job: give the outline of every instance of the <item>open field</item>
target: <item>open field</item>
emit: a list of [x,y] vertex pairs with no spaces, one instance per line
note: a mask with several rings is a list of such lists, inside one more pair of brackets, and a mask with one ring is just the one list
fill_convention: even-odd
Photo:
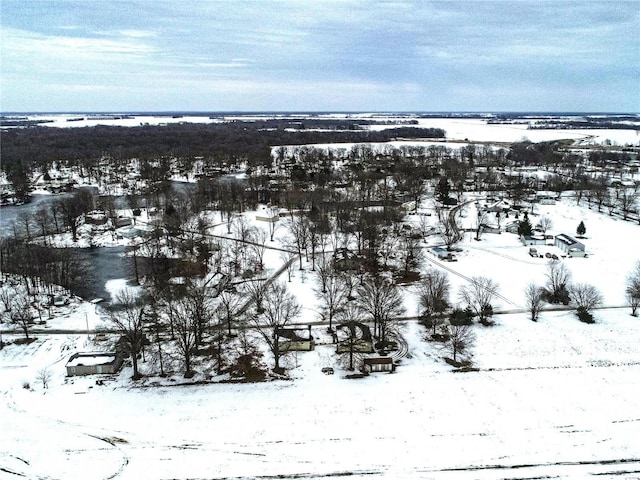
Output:
[[[34,478],[326,478],[350,475],[354,478],[524,478],[544,476],[575,478],[640,470],[640,451],[636,440],[640,419],[637,397],[640,362],[635,342],[640,335],[640,322],[618,309],[600,311],[598,325],[582,325],[569,312],[548,314],[541,323],[531,323],[522,315],[499,316],[497,327],[479,330],[475,357],[479,372],[453,373],[441,360],[433,344],[421,341],[422,328],[412,321],[403,325],[402,332],[412,349],[395,374],[380,374],[359,380],[345,380],[341,374],[326,377],[319,369],[332,363],[332,346],[319,346],[314,352],[298,355],[299,367],[291,369],[294,380],[254,384],[221,384],[130,388],[128,369],[99,387],[91,377],[65,380],[61,371],[70,349],[83,346],[85,336],[44,336],[26,350],[12,345],[3,353],[0,389],[3,395],[0,464],[8,471]],[[32,391],[21,388],[22,379],[32,379],[36,369],[49,364],[57,371],[47,392],[32,381]]]

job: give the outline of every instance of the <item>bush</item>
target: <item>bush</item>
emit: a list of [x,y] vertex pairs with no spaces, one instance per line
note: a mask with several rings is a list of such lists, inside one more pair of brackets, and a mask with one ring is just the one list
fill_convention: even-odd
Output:
[[548,303],[553,304],[559,304],[568,305],[570,302],[570,296],[568,290],[564,284],[555,293],[545,288],[543,290],[543,300]]
[[446,363],[456,368],[468,368],[472,366],[472,362],[470,360],[462,361],[454,361],[452,358],[448,357],[443,357]]
[[594,318],[593,320],[593,315],[589,312],[583,307],[578,307],[577,311],[577,315],[580,321],[585,322],[583,323],[591,324],[595,323]]
[[470,308],[463,310],[459,308],[455,308],[451,313],[449,319],[450,324],[456,326],[471,325],[473,317],[474,317],[473,313]]

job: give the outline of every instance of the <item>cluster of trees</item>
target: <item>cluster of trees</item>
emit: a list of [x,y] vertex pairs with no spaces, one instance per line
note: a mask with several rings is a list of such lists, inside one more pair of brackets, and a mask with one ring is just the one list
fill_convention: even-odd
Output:
[[25,211],[20,214],[11,226],[13,241],[24,240],[28,242],[39,236],[45,245],[52,234],[57,234],[70,230],[74,242],[77,241],[77,230],[80,225],[79,219],[81,215],[94,209],[95,200],[92,194],[85,187],[77,190],[72,194],[61,197],[51,202],[41,203],[32,214]]
[[440,270],[431,269],[424,273],[418,287],[418,299],[422,314],[422,321],[429,330],[431,339],[443,342],[448,346],[453,358],[453,362],[458,362],[458,356],[471,356],[475,337],[470,325],[475,317],[482,325],[491,325],[493,313],[492,303],[499,289],[499,285],[491,279],[483,276],[476,276],[469,279],[469,283],[461,288],[458,293],[458,299],[466,308],[454,308],[451,300],[452,292],[451,284],[446,273]]
[[637,261],[633,269],[627,277],[626,282],[626,287],[625,291],[633,316],[637,316],[638,307],[640,306],[640,261]]
[[[52,309],[55,298],[64,299],[63,303],[68,301],[69,290],[61,289],[59,284],[54,283],[44,273],[42,277],[37,273],[25,274],[20,276],[12,275],[3,271],[0,283],[0,323],[12,324],[23,332],[27,344],[31,341],[30,332],[37,322],[43,324],[47,318],[52,318]],[[4,346],[0,334],[0,349]],[[25,253],[17,251],[18,255]]]
[[59,285],[68,290],[77,290],[86,280],[87,266],[75,251],[70,249],[57,249],[18,240],[3,238],[0,242],[0,262],[3,272],[17,275],[22,278],[26,291],[29,295],[52,294]]
[[575,305],[578,318],[585,323],[593,323],[592,310],[602,304],[603,297],[600,291],[593,285],[581,282],[571,283],[571,272],[563,261],[553,259],[548,262],[546,276],[547,282],[545,286],[539,286],[532,282],[525,288],[525,302],[532,321],[537,321],[542,310],[544,303],[567,305],[571,303]]

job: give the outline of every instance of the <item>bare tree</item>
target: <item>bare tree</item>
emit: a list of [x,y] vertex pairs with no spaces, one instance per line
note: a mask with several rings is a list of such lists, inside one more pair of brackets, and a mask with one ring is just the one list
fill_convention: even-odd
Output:
[[632,310],[632,315],[635,316],[637,315],[637,310],[640,305],[640,260],[636,262],[634,269],[627,275],[626,284],[626,288],[625,290],[629,304]]
[[453,211],[452,212],[442,209],[438,209],[437,212],[439,224],[439,234],[449,251],[457,243],[462,240],[462,236],[458,222]]
[[538,227],[542,230],[543,236],[547,234],[545,233],[553,227],[553,223],[550,217],[546,216],[547,215],[542,215],[539,220]]
[[254,303],[256,313],[259,314],[263,313],[264,307],[264,301],[269,285],[265,279],[257,279],[249,281],[244,285],[249,296],[249,300]]
[[332,322],[337,313],[344,307],[347,301],[347,290],[341,276],[330,267],[329,261],[319,267],[318,272],[322,268],[328,271],[324,284],[324,290],[318,289],[316,292],[321,304],[322,314],[324,320],[329,320],[328,331],[332,331],[333,326]]
[[270,207],[267,208],[267,213],[269,217],[268,225],[269,229],[269,238],[272,243],[274,240],[274,235],[281,225],[279,221],[278,213],[276,208]]
[[338,315],[339,324],[336,329],[336,334],[338,345],[336,350],[339,355],[343,355],[347,360],[347,366],[348,370],[354,370],[354,362],[358,360],[360,352],[359,346],[361,342],[359,335],[360,330],[357,325],[358,311],[357,307],[352,304],[348,304]]
[[150,304],[145,297],[137,294],[133,289],[126,288],[118,293],[115,298],[115,302],[109,309],[109,318],[121,335],[132,359],[133,373],[133,379],[136,380],[141,376],[138,369],[138,355],[143,350],[145,336],[144,331],[144,319]]
[[254,231],[251,225],[244,216],[238,216],[233,221],[233,233],[235,240],[232,244],[232,249],[234,253],[236,270],[236,274],[245,268],[247,263],[247,251],[249,250],[250,246],[249,242],[253,240]]
[[8,313],[10,322],[21,328],[27,341],[30,341],[29,331],[33,325],[33,322],[35,317],[28,299],[28,294],[23,293],[13,298],[12,306]]
[[172,328],[175,335],[176,345],[183,359],[184,373],[185,378],[189,378],[193,376],[192,363],[192,357],[198,343],[198,322],[196,318],[197,312],[194,316],[194,303],[188,298],[184,297],[174,301],[170,304]]
[[525,289],[525,299],[527,308],[530,314],[531,321],[537,321],[542,310],[542,307],[544,303],[544,289],[538,286],[533,283],[529,283]]
[[631,191],[627,188],[623,188],[617,196],[618,203],[623,214],[623,219],[627,220],[630,211],[634,209],[638,196],[636,192]]
[[90,192],[86,189],[80,189],[73,194],[73,196],[58,200],[58,205],[60,213],[66,226],[71,230],[73,242],[77,242],[77,229],[79,225],[78,220],[79,216],[93,208],[93,199]]
[[471,326],[467,325],[447,325],[447,335],[448,339],[446,345],[453,358],[453,362],[458,363],[458,356],[462,356],[468,358],[472,355],[472,350],[475,344],[476,335]]
[[607,185],[607,179],[603,176],[599,176],[596,180],[589,196],[593,198],[598,208],[598,212],[601,212],[602,207],[610,200],[610,196],[609,191]]
[[13,300],[17,292],[10,286],[7,283],[4,288],[0,288],[0,304],[3,306],[5,314],[11,312]]
[[590,312],[594,308],[602,304],[603,300],[603,297],[599,290],[593,285],[584,283],[574,283],[569,288],[569,294],[572,302],[576,305],[579,319],[587,323],[593,323],[593,318]]
[[418,267],[424,259],[424,252],[421,247],[419,239],[418,239],[411,235],[401,235],[399,244],[400,248],[399,251],[402,269],[406,277],[409,273],[409,272]]
[[47,243],[47,237],[49,233],[49,229],[48,227],[53,221],[51,213],[49,209],[46,204],[40,204],[34,213],[34,221],[36,222],[40,229],[43,239],[45,246]]
[[294,263],[296,256],[293,252],[283,250],[280,253],[280,257],[284,264],[284,268],[286,269],[287,273],[288,280],[290,283],[295,268]]
[[478,318],[480,323],[484,324],[488,324],[488,319],[493,315],[493,309],[491,303],[498,288],[498,284],[489,278],[482,276],[475,276],[471,278],[471,284],[462,287],[459,294],[461,299],[467,304]]
[[382,343],[386,342],[388,331],[395,320],[404,313],[403,299],[396,285],[380,276],[370,276],[365,279],[358,289],[358,297],[356,300],[356,304],[361,311],[371,317],[374,327],[374,334]]
[[41,382],[44,389],[48,389],[48,385],[52,375],[51,371],[46,367],[44,367],[38,371],[36,378],[39,382]]
[[302,256],[304,251],[306,257],[306,251],[308,243],[310,225],[308,220],[302,213],[298,214],[291,214],[287,224],[288,229],[294,240],[299,258],[299,269],[303,270],[302,261]]
[[232,324],[240,308],[241,299],[236,294],[225,291],[220,294],[219,299],[220,300],[217,308],[218,314],[221,320],[226,324],[227,330],[227,334],[231,335]]
[[559,260],[550,260],[547,266],[547,282],[545,294],[545,299],[551,303],[559,303],[568,304],[569,302],[568,288],[571,277],[571,272],[565,264]]
[[324,262],[320,264],[315,272],[315,275],[319,283],[320,293],[325,293],[330,276],[336,274],[334,267],[331,262]]
[[447,274],[439,270],[431,269],[426,272],[421,280],[418,288],[419,304],[421,309],[421,313],[432,330],[432,336],[437,334],[437,327],[442,324],[444,320],[442,316],[450,305],[450,301],[451,285]]
[[264,257],[266,249],[266,245],[267,235],[265,231],[261,228],[257,228],[252,231],[250,239],[252,243],[250,243],[250,249],[253,254],[255,261],[256,266],[258,271],[262,271],[264,268]]
[[383,266],[386,268],[389,264],[389,260],[394,257],[394,254],[397,253],[398,245],[398,238],[394,235],[387,235],[382,237],[379,249],[379,254],[382,261]]
[[210,319],[212,316],[212,293],[209,288],[202,284],[192,284],[187,286],[187,291],[186,298],[188,302],[189,309],[196,326],[196,340],[198,343],[202,342],[204,334]]
[[27,211],[21,211],[17,217],[18,224],[22,227],[22,230],[27,241],[31,241],[31,231],[34,226],[32,215]]
[[296,299],[287,289],[285,283],[273,282],[268,288],[263,303],[263,310],[262,314],[254,318],[253,323],[267,345],[274,358],[274,371],[281,374],[283,370],[280,366],[280,357],[288,352],[280,347],[280,330],[289,324],[291,320],[300,314],[301,308]]
[[480,241],[483,230],[488,221],[488,215],[486,211],[478,209],[476,223],[476,238],[475,236],[476,241]]
[[350,271],[340,271],[339,274],[346,287],[346,294],[348,300],[353,300],[356,298],[354,293],[362,282],[362,275],[357,275]]

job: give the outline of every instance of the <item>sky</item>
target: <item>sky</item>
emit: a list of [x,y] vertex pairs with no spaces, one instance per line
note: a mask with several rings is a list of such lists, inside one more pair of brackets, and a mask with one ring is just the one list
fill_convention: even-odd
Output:
[[513,111],[640,112],[640,0],[582,1],[525,0],[395,1],[355,0],[315,1],[285,0],[236,1],[0,0],[0,112],[186,111]]

